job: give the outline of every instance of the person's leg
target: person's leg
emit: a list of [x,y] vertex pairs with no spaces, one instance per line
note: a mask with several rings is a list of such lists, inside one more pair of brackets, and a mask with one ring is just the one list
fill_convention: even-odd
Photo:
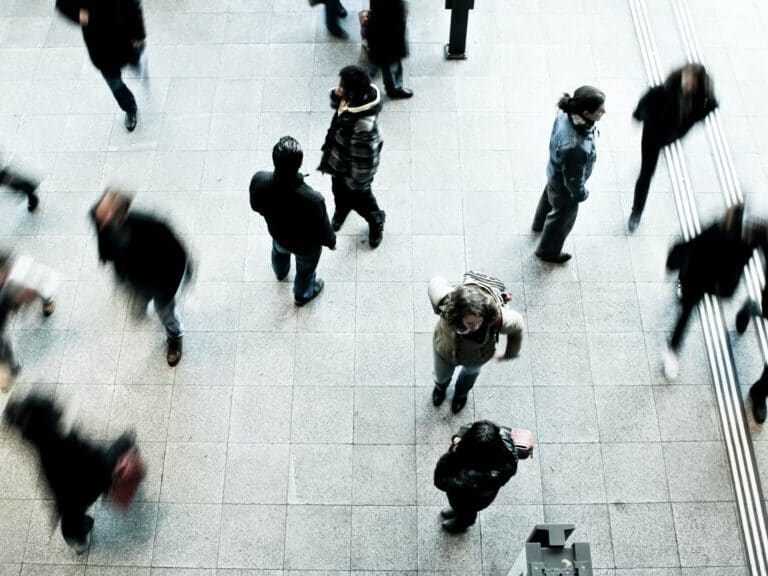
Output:
[[12,378],[21,370],[20,365],[15,357],[11,343],[6,335],[0,333],[0,391],[5,391],[10,387]]
[[534,219],[531,227],[534,232],[540,232],[543,230],[546,217],[552,209],[548,196],[548,185],[545,185],[539,200],[534,217]]
[[128,131],[133,131],[136,126],[136,121],[137,105],[134,96],[123,81],[119,70],[115,72],[101,72],[104,78],[115,98],[120,108],[126,113],[125,120],[125,126]]
[[365,219],[369,225],[369,244],[372,248],[376,248],[381,242],[383,238],[383,233],[386,216],[385,211],[381,210],[373,193],[370,187],[365,189],[353,191],[353,209]]
[[646,202],[651,181],[656,169],[660,152],[662,147],[657,140],[644,130],[641,145],[641,168],[635,185],[633,205],[628,227],[631,233],[635,230],[639,224]]
[[321,256],[322,248],[318,248],[317,250],[311,253],[303,255],[296,255],[296,276],[294,282],[294,297],[296,301],[308,301],[315,297],[318,292],[316,276],[316,270]]
[[443,358],[433,347],[433,356],[434,368],[433,375],[434,385],[432,397],[433,403],[436,407],[444,401],[446,395],[446,391],[449,385],[456,366]]
[[766,399],[768,396],[768,365],[765,365],[763,372],[758,380],[754,383],[750,389],[749,394],[752,404],[752,411],[755,421],[759,423],[764,423],[768,414],[768,406],[766,406]]
[[352,208],[353,199],[352,198],[352,191],[347,187],[343,177],[332,177],[332,192],[334,199],[334,213],[332,219],[332,227],[334,231],[339,231],[343,225]]
[[0,169],[0,184],[8,187],[17,193],[26,195],[28,200],[28,211],[33,212],[39,204],[39,198],[36,193],[39,183],[14,171],[8,167]]
[[291,260],[291,253],[273,240],[271,255],[271,260],[272,268],[278,281],[282,281],[288,274],[290,270]]
[[454,395],[451,408],[453,413],[457,413],[462,410],[466,403],[469,391],[472,389],[481,371],[483,364],[476,365],[462,365],[455,386]]
[[673,333],[663,357],[663,369],[666,377],[670,380],[676,379],[678,374],[678,360],[679,350],[691,315],[695,306],[699,299],[687,298],[684,293],[684,298],[682,302],[682,308],[674,329]]
[[759,316],[761,312],[760,307],[756,301],[750,298],[745,302],[737,313],[735,322],[738,333],[743,334],[747,329],[750,319],[754,316]]
[[342,39],[348,38],[348,33],[341,27],[340,20],[346,15],[346,11],[343,7],[340,0],[325,0],[325,12],[326,26],[328,30],[332,35]]
[[577,201],[557,194],[550,188],[548,188],[548,200],[553,209],[546,216],[540,242],[535,254],[543,260],[561,263],[570,259],[570,255],[562,252],[563,246],[576,221],[579,205]]
[[451,516],[442,522],[442,527],[447,531],[453,533],[463,532],[470,526],[476,522],[477,514],[477,510],[467,502],[462,499],[449,494],[448,496],[451,512],[447,510],[440,511],[443,517]]
[[173,367],[180,361],[182,354],[182,347],[183,327],[180,315],[176,307],[174,297],[167,301],[155,299],[154,303],[159,318],[165,327],[167,336],[167,363]]
[[63,512],[61,519],[61,531],[66,543],[78,554],[84,553],[88,548],[90,544],[90,534],[93,527],[94,521],[92,517],[86,514],[84,510],[67,510]]

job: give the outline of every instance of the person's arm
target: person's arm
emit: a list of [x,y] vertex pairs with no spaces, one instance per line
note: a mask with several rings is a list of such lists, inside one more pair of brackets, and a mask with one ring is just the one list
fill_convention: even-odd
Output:
[[264,176],[261,172],[257,172],[252,178],[249,188],[249,200],[252,210],[263,215],[263,196],[261,193],[266,184]]
[[335,233],[332,228],[328,215],[325,202],[322,198],[318,204],[318,220],[320,223],[320,236],[322,239],[322,245],[334,250],[336,247],[337,238]]
[[640,99],[632,115],[634,119],[641,122],[646,120],[649,108],[649,104],[654,92],[654,88],[650,88]]
[[441,457],[436,466],[434,473],[434,484],[439,490],[447,492],[448,491],[460,489],[465,487],[464,480],[464,474],[455,464],[453,454],[449,453]]
[[579,202],[585,201],[589,194],[586,188],[586,174],[585,170],[588,159],[587,153],[580,146],[576,146],[563,152],[563,180],[566,188],[573,199]]
[[511,308],[506,307],[502,307],[501,312],[501,322],[500,333],[507,336],[505,350],[502,359],[508,359],[518,357],[522,344],[525,325],[523,315]]
[[122,0],[123,14],[124,14],[126,30],[127,30],[130,38],[134,43],[140,43],[144,41],[146,37],[146,33],[142,11],[141,0]]
[[439,308],[446,296],[453,291],[454,286],[448,282],[444,277],[436,276],[429,281],[428,288],[428,294],[433,310],[435,314],[440,314],[440,310]]
[[350,140],[350,174],[347,180],[347,185],[354,190],[367,190],[371,185],[379,163],[379,156],[382,145],[374,119],[366,118],[358,121],[356,125]]
[[56,0],[55,7],[61,14],[69,20],[79,25],[80,23],[79,17],[81,8],[80,3],[75,0]]

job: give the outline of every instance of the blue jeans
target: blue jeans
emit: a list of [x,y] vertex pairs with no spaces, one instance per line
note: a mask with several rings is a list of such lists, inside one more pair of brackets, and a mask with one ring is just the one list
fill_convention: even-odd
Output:
[[[434,361],[434,379],[435,387],[441,390],[445,391],[450,383],[451,379],[456,368],[460,366],[444,359],[437,351],[433,349]],[[454,397],[466,397],[469,392],[473,387],[482,368],[483,364],[474,364],[472,365],[462,365],[455,386]]]
[[[294,254],[296,261],[296,273],[294,281],[294,299],[299,300],[312,298],[315,294],[314,285],[316,276],[315,272],[321,255],[322,247],[318,247],[315,251],[305,254]],[[273,240],[273,246],[271,256],[272,268],[278,279],[282,279],[289,273],[291,264],[291,252]]]

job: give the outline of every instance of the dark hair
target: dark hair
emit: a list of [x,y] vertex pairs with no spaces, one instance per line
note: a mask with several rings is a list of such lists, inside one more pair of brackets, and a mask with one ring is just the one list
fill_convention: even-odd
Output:
[[495,321],[497,312],[494,306],[489,306],[489,297],[482,290],[476,286],[470,285],[459,285],[447,296],[442,316],[453,329],[461,329],[464,327],[463,318],[468,315],[474,315],[479,316],[488,321]]
[[725,210],[722,220],[722,228],[725,233],[733,237],[741,237],[744,211],[744,204],[739,203],[731,206]]
[[671,93],[675,93],[679,91],[682,83],[682,76],[685,71],[689,71],[693,73],[697,81],[697,85],[696,92],[706,97],[712,97],[714,94],[714,87],[711,78],[707,73],[705,66],[699,63],[689,63],[671,72],[665,81],[665,87]]
[[347,99],[352,103],[359,103],[363,100],[370,90],[371,86],[371,77],[367,70],[357,65],[350,65],[341,69],[339,75],[341,79],[341,83],[346,93]]
[[301,166],[303,159],[303,152],[298,141],[290,136],[282,136],[273,148],[272,155],[275,171],[281,174],[290,175],[295,174]]
[[473,423],[456,446],[455,452],[462,457],[465,465],[477,469],[492,469],[496,467],[508,457],[508,451],[502,440],[500,426],[488,420],[482,420]]
[[564,112],[569,113],[581,114],[585,111],[592,113],[599,109],[605,103],[605,94],[600,90],[591,86],[585,85],[576,89],[573,96],[565,92],[557,104],[558,108]]

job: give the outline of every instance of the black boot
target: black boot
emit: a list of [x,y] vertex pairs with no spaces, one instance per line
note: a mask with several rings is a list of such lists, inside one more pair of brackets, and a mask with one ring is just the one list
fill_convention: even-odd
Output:
[[383,233],[386,213],[382,210],[373,212],[369,221],[369,244],[372,249],[378,247],[383,239]]
[[453,518],[442,521],[441,525],[443,529],[450,533],[461,533],[466,531],[469,525],[464,524],[457,522],[456,518]]
[[338,232],[342,227],[350,211],[342,212],[335,210],[331,220],[331,225],[334,232]]
[[764,423],[768,414],[768,408],[766,405],[766,397],[755,392],[755,388],[754,384],[749,393],[752,407],[752,413],[755,421],[760,424]]
[[445,399],[446,395],[446,390],[442,389],[435,386],[432,393],[432,401],[434,406],[440,406]]
[[758,304],[753,300],[749,299],[736,314],[735,325],[738,333],[743,334],[746,330],[748,326],[750,318],[759,314],[760,312]]

